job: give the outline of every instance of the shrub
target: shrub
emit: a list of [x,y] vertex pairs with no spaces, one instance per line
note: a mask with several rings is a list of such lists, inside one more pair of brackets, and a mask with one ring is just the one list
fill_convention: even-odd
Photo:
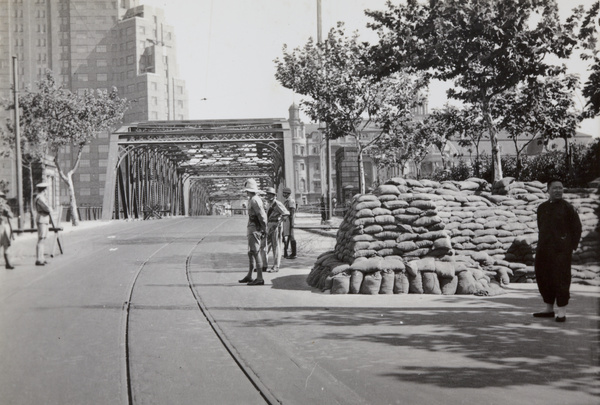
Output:
[[448,180],[461,181],[465,180],[473,176],[473,168],[464,161],[460,160],[458,164],[448,169],[438,169],[431,175],[431,179],[439,182]]

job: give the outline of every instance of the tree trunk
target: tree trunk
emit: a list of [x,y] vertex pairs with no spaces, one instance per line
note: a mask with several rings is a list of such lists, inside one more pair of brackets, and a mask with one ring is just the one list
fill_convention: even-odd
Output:
[[565,144],[565,162],[567,170],[569,177],[571,177],[572,173],[572,162],[571,149],[570,145],[568,141],[568,138],[565,134],[564,138]]
[[475,164],[475,176],[478,178],[480,178],[481,174],[480,170],[481,168],[481,161],[479,149],[479,144],[478,142],[475,146],[476,157]]
[[362,148],[358,147],[358,158],[359,186],[359,193],[361,194],[365,194],[366,190],[365,183],[365,177],[363,159],[363,152]]
[[33,176],[32,163],[30,162],[29,164],[25,166],[27,169],[29,173],[29,186],[30,190],[29,197],[29,205],[30,221],[30,225],[31,229],[36,227],[35,223],[34,206],[34,191]]
[[70,202],[69,203],[71,215],[71,222],[73,226],[79,226],[79,218],[78,213],[75,193],[74,186],[72,179],[72,174],[68,172],[67,177],[67,182]]
[[501,161],[501,156],[500,151],[498,145],[498,135],[496,127],[493,122],[489,107],[489,102],[483,104],[482,111],[487,124],[491,144],[492,160],[493,176],[492,180],[495,182],[501,180],[503,177]]

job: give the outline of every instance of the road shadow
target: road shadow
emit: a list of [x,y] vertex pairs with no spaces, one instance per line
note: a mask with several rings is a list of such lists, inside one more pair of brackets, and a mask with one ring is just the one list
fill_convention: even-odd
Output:
[[[428,361],[399,364],[395,372],[380,374],[406,383],[427,384],[445,388],[484,388],[535,385],[546,386],[551,385],[575,392],[584,392],[600,399],[599,329],[598,296],[574,293],[567,322],[563,324],[550,319],[533,318],[530,314],[542,305],[536,293],[517,297],[493,297],[494,303],[502,304],[495,308],[469,306],[399,307],[376,308],[362,307],[308,307],[254,308],[249,311],[262,311],[269,316],[260,321],[262,327],[298,328],[323,332],[317,339],[339,342],[361,342],[369,344],[368,356],[378,356],[385,360],[385,353],[410,352],[427,355]],[[274,282],[274,288],[300,288],[301,277],[291,276]],[[451,296],[444,300],[447,304],[464,303],[464,298]],[[255,319],[243,327],[257,327]],[[357,355],[356,361],[360,362],[365,353]],[[440,362],[432,361],[438,355]]]

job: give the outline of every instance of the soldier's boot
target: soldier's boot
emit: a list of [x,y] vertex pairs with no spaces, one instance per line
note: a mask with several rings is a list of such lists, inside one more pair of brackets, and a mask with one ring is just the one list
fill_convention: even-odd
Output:
[[5,263],[6,269],[14,269],[14,266],[10,264],[10,259],[7,253],[4,253]]
[[289,258],[287,259],[296,259],[297,249],[296,241],[295,240],[291,240],[293,241],[290,241],[291,245],[291,255],[287,257]]
[[284,242],[283,251],[283,258],[289,258],[288,253],[287,254],[289,243],[290,243],[289,238],[285,238]]

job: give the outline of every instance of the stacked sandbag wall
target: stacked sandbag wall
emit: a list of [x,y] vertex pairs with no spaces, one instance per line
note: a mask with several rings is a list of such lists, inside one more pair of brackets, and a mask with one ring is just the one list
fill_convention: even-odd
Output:
[[[380,186],[371,194],[355,196],[339,228],[335,249],[319,257],[308,279],[309,285],[337,293],[366,293],[403,292],[398,280],[408,280],[415,284],[421,282],[424,288],[413,287],[410,292],[441,293],[454,293],[451,288],[436,288],[464,271],[487,276],[487,282],[495,280],[501,283],[532,281],[534,274],[532,267],[537,239],[536,210],[540,203],[546,200],[545,185],[538,182],[521,183],[507,177],[494,185],[493,195],[491,185],[480,179],[471,179],[461,182],[448,181],[440,183],[427,180],[415,180],[395,178]],[[598,214],[600,210],[599,194],[588,191],[564,195],[579,211],[584,230],[582,243],[574,255],[574,263],[590,264],[583,271],[574,266],[574,275],[589,279],[598,278],[600,268],[591,264],[599,261]],[[489,292],[489,287],[474,283],[482,279],[474,277],[469,287],[458,289],[459,293],[471,290]],[[427,258],[427,265],[415,265],[415,260]],[[453,276],[449,278],[449,267],[454,268]],[[437,274],[437,281],[433,280],[432,274]]]

